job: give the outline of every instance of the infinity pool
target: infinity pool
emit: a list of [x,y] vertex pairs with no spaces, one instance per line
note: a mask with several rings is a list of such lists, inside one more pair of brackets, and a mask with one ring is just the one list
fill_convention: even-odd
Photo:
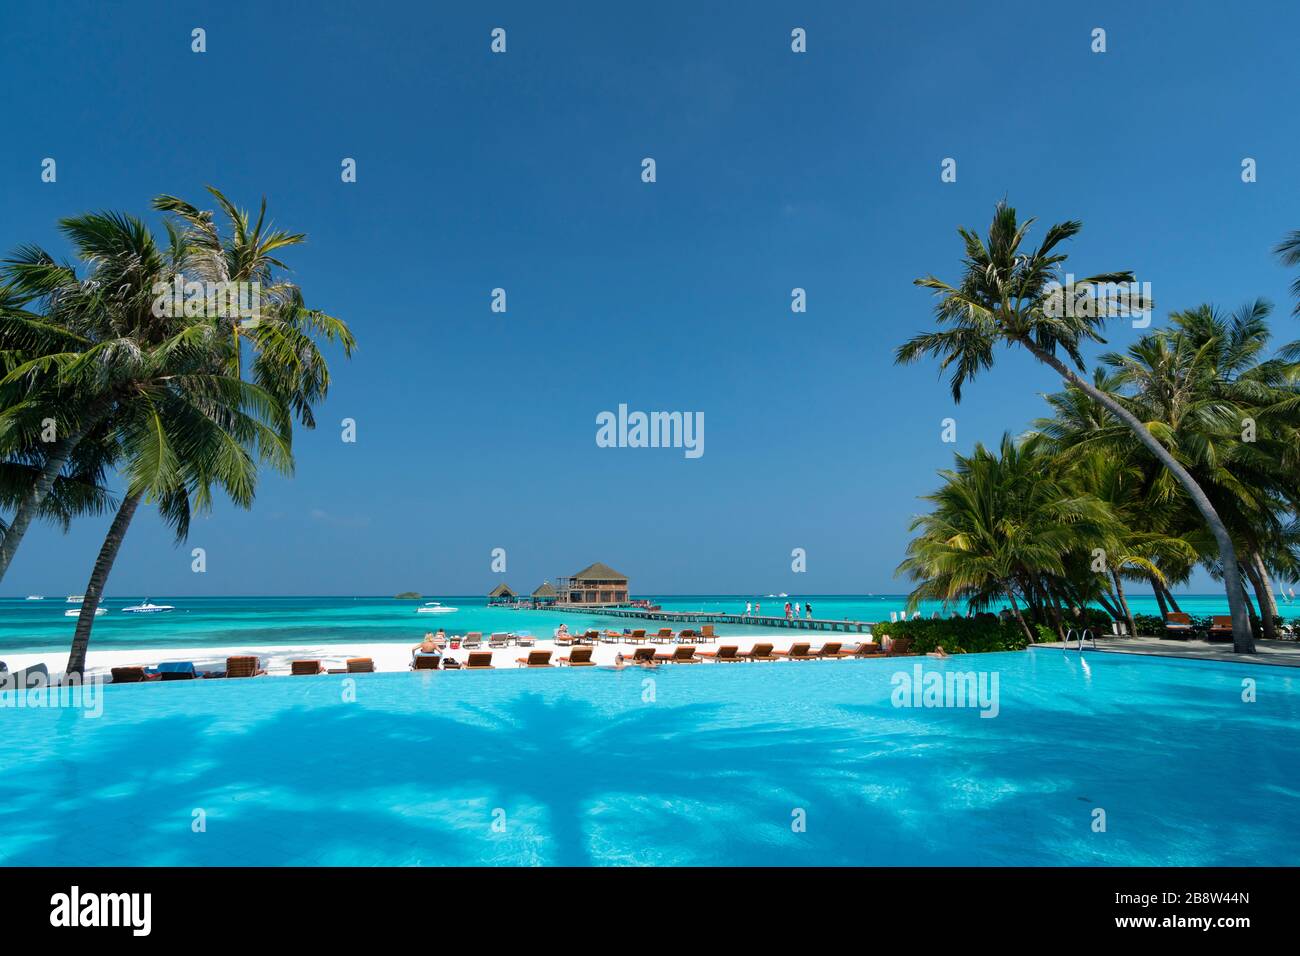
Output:
[[[954,658],[663,667],[655,671],[568,670],[422,673],[185,682],[104,687],[99,718],[84,710],[5,706],[0,709],[0,862],[8,865],[481,864],[1255,865],[1300,863],[1300,674],[1287,668],[1043,651]],[[891,679],[919,664],[929,671],[977,671],[998,677],[997,716],[981,717],[978,707],[894,707]],[[1246,678],[1256,681],[1256,703],[1242,702]]]

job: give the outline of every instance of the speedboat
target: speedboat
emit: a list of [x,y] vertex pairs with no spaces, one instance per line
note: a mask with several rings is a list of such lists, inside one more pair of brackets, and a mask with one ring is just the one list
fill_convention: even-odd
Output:
[[417,613],[428,613],[432,614],[453,613],[458,611],[459,608],[443,606],[440,602],[427,602],[422,606],[417,608]]
[[[79,617],[81,613],[81,609],[69,609],[64,612],[65,617]],[[94,612],[97,617],[107,613],[107,609],[101,607],[97,607]]]
[[157,613],[175,610],[174,606],[153,604],[147,600],[142,604],[122,608],[122,613]]
[[69,595],[66,599],[66,603],[73,604],[80,604],[84,602],[84,595]]
[[45,599],[43,595],[28,595],[25,600],[32,601],[41,601]]

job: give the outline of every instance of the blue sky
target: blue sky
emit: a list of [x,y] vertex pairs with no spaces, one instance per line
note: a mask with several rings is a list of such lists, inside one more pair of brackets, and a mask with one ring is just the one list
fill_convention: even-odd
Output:
[[[1298,16],[1293,4],[909,3],[899,9],[831,4],[431,4],[369,3],[41,3],[6,10],[0,37],[0,87],[10,91],[0,167],[0,247],[34,240],[60,250],[56,219],[99,207],[143,212],[158,192],[198,197],[209,182],[247,206],[266,194],[277,223],[310,234],[289,260],[309,302],[351,322],[361,346],[350,364],[339,359],[317,431],[297,436],[295,478],[265,477],[251,513],[219,506],[180,549],[149,510],[136,520],[108,587],[108,594],[487,592],[491,549],[507,549],[508,581],[520,589],[601,559],[630,575],[634,592],[896,592],[909,521],[955,451],[1024,427],[1058,383],[1029,359],[1007,353],[955,409],[933,366],[894,367],[893,348],[930,322],[930,301],[910,280],[928,271],[954,278],[959,265],[958,224],[984,228],[999,197],[1046,222],[1079,217],[1086,228],[1069,250],[1076,273],[1129,268],[1151,284],[1159,310],[1270,297],[1280,338],[1297,338],[1286,273],[1269,250],[1300,222],[1296,123],[1289,111]],[[82,591],[108,518],[30,533],[2,588],[8,594]],[[619,407],[705,413],[706,454],[691,461],[680,450],[597,448],[595,415]],[[958,445],[940,442],[941,419],[957,418]],[[192,574],[189,548],[206,548],[208,572]],[[491,28],[507,29],[507,53],[489,52]],[[790,52],[791,28],[807,29],[808,53]],[[791,288],[807,289],[808,312],[790,312]],[[506,288],[508,313],[489,311],[492,288]],[[58,160],[58,182],[40,182],[42,158]],[[357,183],[340,182],[342,158],[357,159]],[[1241,183],[1242,158],[1257,159],[1258,182]],[[1121,348],[1138,333],[1114,322],[1111,342]],[[1092,28],[1107,30],[1107,53],[1090,52]],[[207,30],[207,53],[191,53],[192,28]],[[957,182],[939,181],[943,158],[957,159]],[[657,183],[641,182],[642,158],[656,159]],[[343,418],[357,420],[357,443],[340,441]],[[807,572],[790,571],[795,547],[807,550]]]

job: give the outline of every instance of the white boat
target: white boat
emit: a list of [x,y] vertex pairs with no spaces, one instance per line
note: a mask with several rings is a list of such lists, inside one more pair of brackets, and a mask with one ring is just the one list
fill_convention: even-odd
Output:
[[150,602],[147,598],[143,604],[133,606],[125,607],[121,609],[123,613],[159,613],[176,610],[174,606],[166,605],[157,605]]
[[438,602],[427,602],[422,606],[417,608],[417,613],[427,613],[434,614],[453,613],[458,611],[458,608],[452,607],[447,607]]
[[43,595],[28,595],[25,600],[32,601],[41,601],[45,599]]
[[[69,609],[64,612],[65,617],[79,617],[81,613],[81,609]],[[95,608],[95,615],[100,616],[107,613],[107,609],[101,607]]]
[[73,604],[80,604],[84,602],[84,595],[69,595],[66,599],[66,603]]

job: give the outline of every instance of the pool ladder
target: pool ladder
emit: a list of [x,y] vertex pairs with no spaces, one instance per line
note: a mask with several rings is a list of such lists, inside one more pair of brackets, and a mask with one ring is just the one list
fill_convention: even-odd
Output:
[[1072,637],[1077,635],[1077,639],[1079,643],[1079,650],[1081,654],[1084,649],[1086,640],[1091,638],[1093,650],[1097,650],[1096,636],[1091,628],[1085,628],[1080,630],[1072,628],[1067,631],[1065,641],[1068,650],[1068,644]]

